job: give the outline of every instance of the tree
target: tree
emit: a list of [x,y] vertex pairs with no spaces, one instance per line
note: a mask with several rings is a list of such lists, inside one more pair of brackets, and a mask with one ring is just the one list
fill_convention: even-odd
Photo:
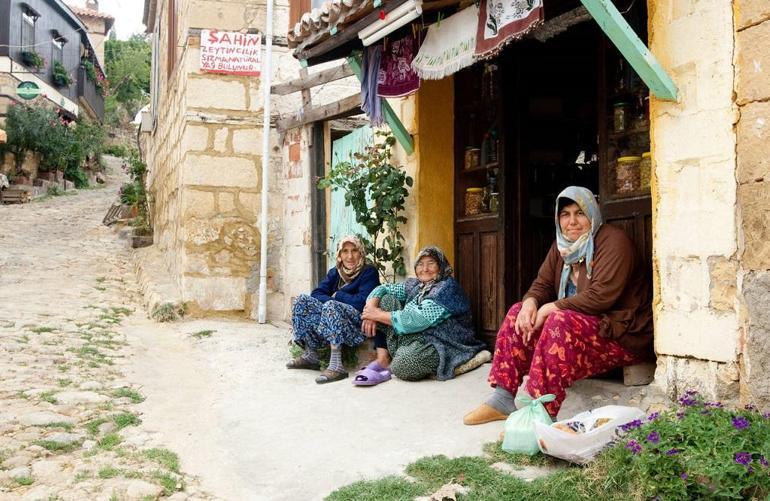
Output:
[[151,61],[151,46],[143,35],[135,34],[127,40],[106,40],[105,45],[105,62],[108,81],[108,95],[106,99],[105,106],[108,113],[108,122],[114,123],[118,121],[121,114],[126,114],[130,120],[148,100],[150,89]]

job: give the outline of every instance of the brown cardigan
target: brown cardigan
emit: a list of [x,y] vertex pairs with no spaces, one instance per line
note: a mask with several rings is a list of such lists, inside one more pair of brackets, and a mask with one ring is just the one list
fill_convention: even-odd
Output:
[[653,325],[649,282],[643,265],[631,241],[621,229],[604,224],[594,237],[595,250],[592,277],[588,280],[585,262],[581,263],[577,287],[577,295],[557,301],[557,294],[564,262],[554,242],[539,271],[538,275],[523,298],[534,298],[539,306],[554,301],[558,309],[567,309],[590,315],[601,316],[600,335],[617,340],[625,348],[646,356],[652,356]]

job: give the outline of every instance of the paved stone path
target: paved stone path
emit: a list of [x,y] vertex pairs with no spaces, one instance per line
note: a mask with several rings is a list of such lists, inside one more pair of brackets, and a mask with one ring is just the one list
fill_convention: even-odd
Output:
[[164,495],[176,499],[209,499],[197,489],[197,481],[180,474],[176,454],[159,446],[161,437],[145,430],[137,404],[143,399],[141,389],[125,379],[124,368],[133,353],[125,338],[123,324],[140,318],[138,297],[126,242],[117,238],[114,230],[101,225],[102,218],[115,198],[122,177],[118,169],[113,167],[114,178],[107,186],[22,205],[0,206],[0,499],[88,500],[153,499]]

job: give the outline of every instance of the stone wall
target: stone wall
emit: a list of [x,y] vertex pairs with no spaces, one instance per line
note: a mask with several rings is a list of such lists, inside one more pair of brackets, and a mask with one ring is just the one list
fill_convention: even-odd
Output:
[[651,99],[652,149],[654,159],[653,206],[655,293],[655,348],[659,358],[656,381],[672,398],[688,389],[700,390],[709,398],[735,402],[738,396],[741,335],[737,294],[739,284],[736,277],[738,228],[736,222],[736,133],[737,109],[733,98],[735,34],[731,1],[648,0],[650,47],[679,87],[679,102],[674,103]]
[[737,194],[740,237],[738,255],[740,259],[740,282],[742,341],[741,392],[743,400],[770,405],[770,381],[767,376],[770,370],[770,262],[770,3],[765,0],[737,0],[736,5],[736,77],[736,93],[740,116],[737,127]]
[[[264,3],[245,0],[231,1],[189,0],[179,2],[179,63],[170,77],[166,75],[166,13],[163,9],[157,22],[161,25],[161,53],[158,61],[161,77],[157,126],[148,143],[149,176],[155,241],[165,254],[168,266],[192,312],[237,310],[248,313],[255,309],[259,264],[262,151],[262,92],[259,78],[209,74],[199,71],[199,40],[195,30],[201,28],[233,30],[264,26]],[[270,317],[283,318],[282,284],[285,175],[277,135],[271,132],[268,274]],[[288,23],[286,2],[277,2],[275,29],[279,34]],[[299,65],[280,47],[275,47],[274,60],[278,68],[286,64]]]

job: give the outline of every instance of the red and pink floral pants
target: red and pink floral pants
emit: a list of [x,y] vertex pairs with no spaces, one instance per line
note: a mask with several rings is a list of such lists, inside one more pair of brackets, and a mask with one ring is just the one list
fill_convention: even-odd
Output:
[[619,367],[635,363],[640,359],[637,355],[627,350],[614,340],[599,336],[599,317],[568,310],[556,311],[547,318],[540,332],[535,333],[526,345],[521,335],[515,333],[515,322],[522,305],[516,302],[509,310],[498,332],[494,357],[488,380],[492,386],[500,386],[515,395],[524,375],[529,373],[526,391],[534,398],[551,393],[556,395],[556,400],[544,405],[551,416],[556,416],[566,395],[566,389],[575,381]]

